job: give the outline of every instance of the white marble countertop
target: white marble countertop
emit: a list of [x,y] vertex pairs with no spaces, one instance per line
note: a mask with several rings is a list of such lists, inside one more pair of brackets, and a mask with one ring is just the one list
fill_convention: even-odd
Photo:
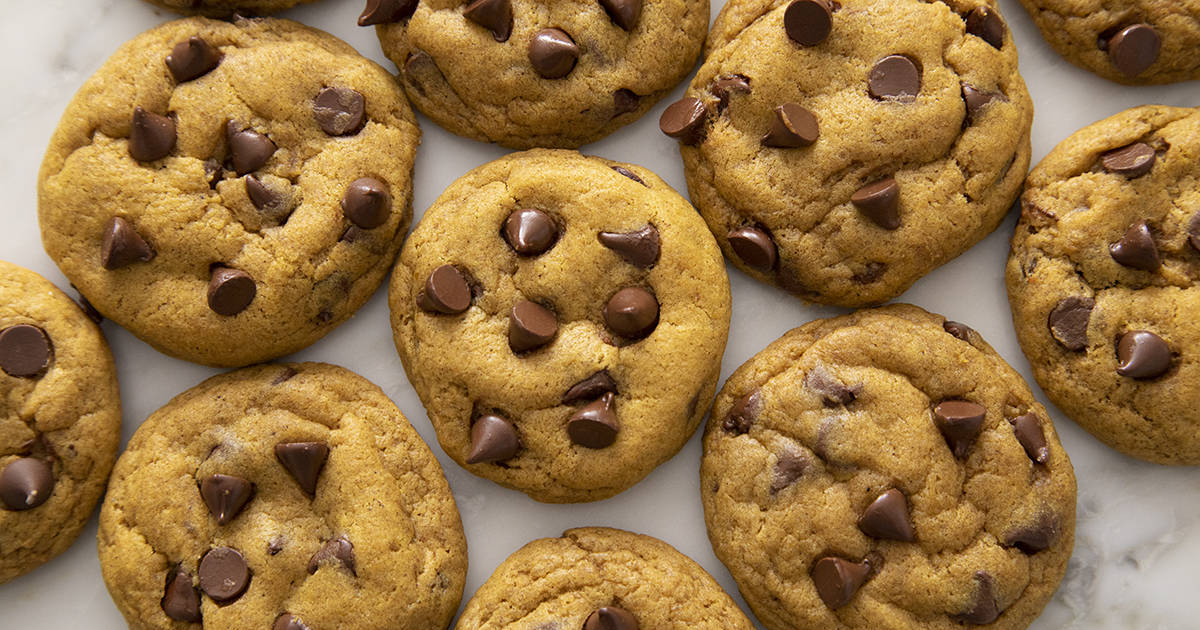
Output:
[[[1200,627],[1200,468],[1168,468],[1136,461],[1112,451],[1051,408],[1058,432],[1073,461],[1079,482],[1077,540],[1066,579],[1034,628],[1191,629]],[[533,538],[557,535],[571,526],[600,525],[619,527],[659,537],[702,564],[742,605],[730,576],[715,557],[706,538],[698,492],[699,432],[682,452],[635,487],[612,499],[586,505],[543,505],[467,473],[445,456],[393,349],[382,289],[352,320],[292,359],[326,361],[350,368],[383,387],[438,455],[458,501],[470,548],[470,568],[464,602],[507,555]],[[67,282],[42,249],[36,218],[36,175],[46,143],[72,94],[123,41],[173,16],[138,0],[0,0],[0,73],[6,86],[0,126],[0,258],[31,268],[65,289]],[[1143,103],[1200,106],[1200,82],[1158,87],[1120,87],[1074,67],[1051,51],[1016,0],[999,0],[1020,51],[1022,72],[1034,99],[1033,149],[1035,162],[1071,132],[1095,120]],[[95,545],[95,517],[69,551],[32,573],[0,587],[0,627],[115,629],[125,627],[101,580]],[[1032,383],[1028,365],[1017,346],[1002,277],[1014,215],[1000,229],[963,256],[924,278],[900,298],[973,326]],[[217,371],[164,357],[111,322],[103,325],[116,357],[123,394],[125,441],[150,412]],[[722,378],[785,331],[811,319],[838,313],[838,309],[808,306],[778,290],[753,281],[730,267],[734,300],[733,323]],[[447,185],[470,168],[504,155],[504,149],[452,136],[422,117],[423,142],[417,156],[414,207],[418,218]],[[676,143],[662,136],[655,126],[662,109],[682,92],[683,86],[640,121],[589,147],[584,152],[645,165],[680,191],[686,190]],[[326,0],[281,14],[335,34],[390,69],[372,30],[354,26],[362,0]],[[712,0],[714,17],[723,0]]]

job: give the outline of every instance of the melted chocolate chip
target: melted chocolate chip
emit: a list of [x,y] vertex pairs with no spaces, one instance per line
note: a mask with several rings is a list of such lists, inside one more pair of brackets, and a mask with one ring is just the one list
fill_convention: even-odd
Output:
[[722,428],[727,432],[737,435],[746,434],[755,423],[762,406],[760,390],[755,389],[734,402],[722,423]]
[[666,107],[659,121],[660,130],[669,137],[675,138],[685,145],[696,145],[703,139],[708,111],[707,107],[701,100],[690,97],[686,97]]
[[804,386],[820,394],[825,405],[831,407],[848,405],[854,401],[863,388],[861,382],[850,387],[844,384],[825,369],[819,365],[810,370],[804,377]]
[[1152,332],[1142,330],[1125,332],[1120,338],[1117,345],[1117,354],[1120,361],[1117,371],[1121,375],[1136,379],[1151,379],[1162,375],[1170,368],[1171,358],[1171,347],[1159,336]]
[[990,574],[983,571],[977,571],[974,577],[977,586],[975,594],[968,607],[962,614],[955,616],[960,620],[967,623],[978,625],[984,625],[994,622],[999,616],[1001,611],[998,606],[993,579]]
[[600,370],[573,385],[563,394],[561,402],[565,405],[570,405],[587,400],[594,400],[600,398],[606,393],[619,393],[616,383],[606,370]]
[[946,332],[963,341],[970,342],[971,334],[975,332],[972,328],[959,322],[947,320],[943,324],[943,328]]
[[1060,300],[1048,316],[1047,325],[1052,336],[1066,349],[1072,351],[1080,351],[1087,347],[1087,332],[1091,314],[1095,305],[1094,299],[1088,297],[1072,296]]
[[325,87],[317,94],[313,102],[313,112],[315,120],[324,133],[331,136],[343,136],[357,133],[365,123],[365,99],[361,93],[353,89],[336,87]]
[[1043,516],[1034,523],[1027,526],[1018,528],[1006,535],[1003,544],[1008,547],[1015,547],[1027,555],[1033,555],[1049,548],[1058,537],[1058,529],[1055,518]]
[[811,465],[808,459],[802,455],[786,451],[779,454],[773,469],[770,491],[774,494],[790,486],[803,476]]
[[967,33],[983,39],[997,50],[1002,48],[1006,32],[1006,27],[998,12],[986,6],[981,6],[972,10],[965,18]]
[[624,114],[636,111],[640,104],[641,97],[629,89],[621,88],[613,92],[613,104],[614,108],[613,119]]
[[628,169],[621,166],[610,166],[613,170],[622,175],[644,186],[649,187],[643,179]]
[[913,60],[906,56],[893,54],[885,57],[877,62],[871,70],[868,77],[868,90],[872,98],[879,100],[883,100],[903,102],[912,102],[919,93],[921,85],[921,73]]
[[[311,629],[296,616],[290,613],[282,613],[275,621],[272,630],[309,630]],[[414,5],[416,4],[414,0]]]
[[352,575],[357,576],[356,567],[356,561],[353,544],[343,535],[328,541],[316,552],[311,556],[307,568],[309,574],[315,574],[317,570],[323,566],[333,566],[340,565],[349,571]]
[[660,238],[658,230],[652,225],[647,225],[641,229],[627,233],[605,232],[599,233],[598,238],[602,245],[615,252],[628,262],[638,267],[645,269],[652,267],[658,260],[660,253]]

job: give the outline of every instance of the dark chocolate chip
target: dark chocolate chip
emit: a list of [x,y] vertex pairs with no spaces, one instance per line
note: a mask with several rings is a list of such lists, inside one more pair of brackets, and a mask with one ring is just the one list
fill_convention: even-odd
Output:
[[546,79],[557,79],[567,76],[575,66],[580,54],[579,48],[566,32],[557,28],[546,28],[535,33],[529,44],[528,55],[531,64],[538,75]]
[[1147,222],[1143,220],[1137,222],[1130,226],[1119,241],[1110,245],[1109,249],[1111,257],[1123,266],[1146,271],[1156,271],[1161,265],[1161,260],[1155,243]]
[[386,223],[391,213],[391,198],[385,184],[373,178],[365,177],[354,180],[348,187],[341,201],[342,210],[347,219],[357,226],[363,229],[373,229]]
[[658,260],[660,253],[660,238],[658,230],[652,225],[647,225],[637,231],[625,233],[607,232],[601,232],[598,236],[599,241],[607,248],[614,251],[629,263],[644,269],[652,267]]
[[465,461],[470,464],[501,461],[509,459],[516,455],[520,448],[520,442],[515,427],[507,420],[499,416],[491,414],[486,414],[477,418],[471,427],[471,447]]
[[774,494],[790,486],[803,476],[810,466],[809,460],[802,455],[786,451],[779,454],[773,469],[770,491]]
[[616,25],[626,31],[633,31],[637,24],[641,14],[643,6],[642,0],[600,0],[600,2],[610,18]]
[[913,61],[908,56],[893,54],[880,59],[870,71],[868,79],[868,87],[871,97],[877,100],[888,100],[904,102],[912,102],[919,93],[921,85],[921,72]]
[[0,369],[11,376],[21,378],[36,377],[49,367],[53,348],[49,338],[41,328],[28,324],[16,324],[0,331]]
[[328,457],[329,449],[324,442],[286,442],[276,444],[274,449],[277,459],[295,480],[302,490],[310,496],[315,494],[319,477]]
[[352,575],[357,576],[356,567],[356,561],[353,544],[343,535],[328,541],[317,551],[310,558],[307,569],[309,575],[314,574],[323,565],[329,565],[340,564],[349,571]]
[[643,185],[644,186],[649,187],[643,179],[628,169],[621,166],[612,166],[611,168],[618,173]]
[[659,121],[660,130],[669,137],[676,138],[686,145],[694,145],[699,143],[703,138],[708,111],[707,107],[701,100],[690,97],[686,97],[666,107]]
[[208,304],[215,313],[225,316],[233,316],[245,310],[251,303],[256,295],[256,285],[252,277],[244,271],[216,265],[212,270],[207,293]]
[[365,99],[361,93],[353,89],[336,87],[326,87],[319,91],[313,102],[313,112],[315,120],[324,133],[331,136],[343,136],[357,133],[362,127],[365,121]]
[[786,34],[792,41],[805,46],[815,46],[824,41],[832,31],[832,6],[824,0],[795,0],[788,5],[784,15],[784,26]]
[[804,386],[820,394],[825,405],[831,407],[847,405],[854,401],[863,388],[861,383],[850,386],[844,384],[821,366],[816,366],[805,375]]
[[309,630],[311,629],[296,616],[290,613],[282,613],[275,621],[272,630]]
[[231,121],[228,125],[228,136],[232,165],[237,175],[241,176],[259,169],[266,164],[277,149],[276,144],[266,136],[255,131],[247,129],[241,129]]
[[1017,529],[1005,536],[1003,544],[1008,547],[1015,547],[1027,555],[1033,555],[1049,548],[1058,537],[1058,528],[1054,518],[1043,516],[1036,523]]
[[201,621],[200,595],[193,583],[191,574],[179,566],[172,571],[168,572],[164,589],[164,594],[160,601],[160,606],[168,618],[179,621],[197,623]]
[[241,553],[229,547],[218,547],[210,550],[201,558],[198,570],[200,589],[213,600],[219,603],[230,602],[240,597],[248,587],[251,577],[250,571],[245,559]]
[[901,226],[899,210],[899,185],[893,177],[888,177],[863,186],[851,196],[851,203],[863,214],[880,227],[889,230],[894,230]]
[[960,459],[966,456],[970,448],[982,430],[984,418],[986,414],[986,408],[981,405],[972,402],[961,400],[949,400],[939,403],[933,410],[934,421],[955,456]]
[[81,294],[80,294],[77,301],[81,309],[86,316],[97,325],[101,324],[104,319],[103,315]]
[[112,270],[138,262],[147,262],[155,257],[156,252],[133,227],[128,221],[120,217],[113,217],[108,221],[102,234],[101,247],[101,262],[104,269]]
[[1136,77],[1144,72],[1158,60],[1161,47],[1161,37],[1153,27],[1147,24],[1139,23],[1123,28],[1108,40],[1108,53],[1111,60],[1118,70],[1128,77]]
[[727,237],[731,248],[741,261],[753,269],[763,272],[767,272],[773,269],[777,262],[778,255],[777,248],[770,234],[764,229],[753,226],[744,226],[730,231]]
[[1156,160],[1156,151],[1149,145],[1142,142],[1137,142],[1107,152],[1101,155],[1101,164],[1107,171],[1122,175],[1128,178],[1135,178],[1150,172]]
[[970,343],[970,338],[974,330],[968,326],[959,322],[947,320],[943,323],[943,328],[946,332],[959,339]]
[[588,616],[583,626],[583,630],[639,630],[639,625],[636,617],[622,608],[614,606],[606,606],[598,609]]
[[1002,49],[1006,32],[1006,27],[998,12],[986,6],[974,8],[966,17],[966,32],[983,39],[996,49]]
[[755,389],[734,402],[722,422],[722,428],[727,432],[737,435],[746,434],[756,421],[762,406],[760,390]]
[[464,275],[452,265],[447,264],[435,268],[426,279],[424,290],[419,293],[417,299],[418,306],[427,312],[445,314],[459,314],[470,308],[472,295],[470,287]]
[[623,88],[613,91],[613,97],[614,109],[613,118],[637,110],[640,104],[640,96],[628,89]]
[[1117,371],[1121,375],[1137,379],[1151,379],[1162,375],[1169,369],[1171,361],[1171,348],[1160,336],[1148,331],[1139,330],[1124,333],[1120,338],[1117,345],[1117,354],[1120,361]]
[[519,255],[528,256],[536,256],[548,251],[557,241],[559,234],[558,228],[554,220],[544,211],[528,208],[516,210],[509,214],[504,223],[502,232],[505,239],[513,250]]
[[257,210],[264,211],[269,211],[277,208],[282,201],[282,197],[274,191],[269,188],[256,175],[248,175],[243,178],[245,184],[246,192],[251,202]]
[[1193,249],[1200,251],[1200,211],[1197,211],[1191,219],[1188,225],[1188,239]]
[[649,335],[657,327],[659,312],[659,305],[654,295],[649,291],[640,287],[626,287],[616,292],[608,301],[603,309],[603,317],[607,326],[618,335],[631,339],[640,339]]
[[528,300],[519,300],[511,309],[508,333],[510,349],[516,353],[526,352],[543,346],[554,340],[558,330],[558,321],[554,311]]
[[473,22],[489,30],[497,42],[504,42],[508,40],[512,30],[513,20],[510,0],[474,0],[464,10],[464,17]]
[[214,474],[203,479],[200,485],[200,492],[203,499],[210,512],[216,520],[218,525],[224,525],[234,520],[240,513],[253,496],[255,489],[254,484],[240,477],[220,474]]
[[201,38],[193,35],[187,40],[177,43],[164,60],[175,81],[179,83],[190,81],[206,74],[217,67],[221,59],[221,52]]
[[569,405],[588,400],[594,400],[601,397],[606,393],[618,393],[617,384],[606,370],[600,370],[571,386],[562,396],[562,404]]
[[1000,616],[1000,610],[997,601],[993,579],[990,574],[979,570],[974,576],[977,587],[974,596],[965,612],[954,617],[964,622],[977,625],[984,625],[992,623]]
[[21,457],[10,462],[0,473],[0,499],[8,511],[23,511],[35,508],[46,502],[51,496],[55,483],[53,472],[50,464],[41,459],[30,457]]
[[418,5],[418,0],[367,0],[366,7],[356,22],[360,26],[367,26],[400,22],[412,16]]
[[214,159],[209,159],[204,162],[203,166],[207,183],[211,189],[216,189],[218,183],[222,180],[224,173],[224,169],[220,162]]
[[809,110],[795,103],[786,103],[775,108],[775,116],[772,120],[770,130],[759,140],[763,146],[779,148],[793,148],[810,146],[819,138],[819,128],[816,116]]
[[881,494],[866,508],[858,520],[858,527],[865,534],[874,538],[910,542],[915,541],[915,533],[909,519],[909,511],[907,498],[900,490],[893,488]]
[[169,117],[149,112],[139,106],[134,109],[128,145],[129,154],[136,160],[143,162],[149,162],[161,159],[170,154],[176,144],[177,134],[175,121]]
[[1095,304],[1094,299],[1087,297],[1072,296],[1060,300],[1048,316],[1047,325],[1052,336],[1066,349],[1072,351],[1084,350],[1087,346],[1087,332],[1091,314]]
[[866,580],[870,572],[869,562],[853,562],[833,556],[828,556],[816,561],[812,571],[812,577],[819,596],[829,609],[835,610],[848,604]]
[[1028,413],[1008,420],[1013,427],[1014,434],[1030,459],[1038,464],[1045,464],[1049,456],[1049,449],[1042,425],[1035,413]]
[[573,443],[592,449],[599,449],[608,447],[615,441],[620,428],[614,408],[614,394],[610,392],[604,394],[601,398],[582,407],[571,416],[567,423],[567,432]]
[[977,120],[981,111],[993,102],[1006,100],[1004,96],[1000,93],[980,90],[968,84],[962,83],[961,88],[967,112],[967,123],[970,124]]
[[717,79],[710,88],[710,92],[719,100],[719,110],[723,111],[729,104],[731,96],[736,93],[749,93],[751,90],[750,82],[748,78],[742,75],[734,74]]

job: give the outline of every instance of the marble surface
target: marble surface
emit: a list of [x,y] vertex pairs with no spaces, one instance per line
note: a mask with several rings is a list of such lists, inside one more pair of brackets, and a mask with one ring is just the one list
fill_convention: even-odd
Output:
[[[1032,628],[1196,629],[1200,585],[1200,468],[1166,468],[1136,461],[1112,451],[1053,410],[1058,431],[1074,463],[1079,482],[1077,543],[1067,576],[1052,602]],[[608,525],[661,537],[703,565],[736,597],[736,587],[707,544],[698,494],[699,432],[682,452],[635,487],[610,500],[588,505],[546,506],[466,473],[441,452],[427,419],[392,346],[383,290],[349,322],[292,359],[327,361],[348,367],[382,386],[438,454],[458,501],[470,547],[470,568],[464,601],[508,554],[535,537],[552,536],[571,526]],[[41,248],[36,218],[36,176],[42,153],[64,107],[76,89],[123,41],[173,16],[137,0],[0,0],[0,73],[6,86],[0,126],[0,258],[30,267],[64,288],[67,282]],[[1148,88],[1121,87],[1079,70],[1054,54],[1015,0],[999,0],[1020,49],[1022,71],[1037,107],[1032,136],[1035,162],[1074,129],[1128,107],[1146,103],[1200,106],[1200,83]],[[74,546],[55,561],[0,588],[0,627],[116,629],[124,626],[101,581],[95,546],[95,517]],[[973,326],[1028,379],[1029,368],[1016,343],[1003,284],[1003,266],[1015,217],[1010,217],[998,231],[958,259],[927,276],[900,298]],[[165,357],[108,321],[103,326],[116,356],[123,393],[125,441],[149,413],[216,371]],[[733,325],[722,378],[772,340],[798,324],[840,311],[808,306],[776,290],[754,282],[730,267],[734,300]],[[505,150],[452,136],[422,118],[423,142],[417,158],[414,207],[418,217],[448,184],[468,169],[505,154]],[[649,167],[678,189],[686,188],[675,144],[656,130],[662,104],[643,119],[584,151]],[[371,30],[355,27],[362,0],[326,0],[282,14],[333,33],[392,70]],[[714,17],[723,0],[712,0]]]

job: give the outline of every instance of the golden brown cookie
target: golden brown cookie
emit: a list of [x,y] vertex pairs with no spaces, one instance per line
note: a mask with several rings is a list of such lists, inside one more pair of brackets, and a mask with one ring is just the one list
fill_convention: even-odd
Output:
[[317,1],[315,0],[145,0],[153,4],[185,15],[200,15],[210,17],[227,17],[235,13],[248,14],[264,14],[276,12],[300,4]]

